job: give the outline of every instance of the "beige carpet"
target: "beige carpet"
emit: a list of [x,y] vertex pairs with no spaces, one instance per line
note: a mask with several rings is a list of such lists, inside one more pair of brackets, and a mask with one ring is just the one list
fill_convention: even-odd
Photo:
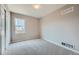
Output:
[[4,54],[9,55],[72,55],[77,53],[75,53],[70,51],[63,48],[57,46],[44,40],[40,39],[33,39],[35,40],[31,40],[17,43],[11,44]]

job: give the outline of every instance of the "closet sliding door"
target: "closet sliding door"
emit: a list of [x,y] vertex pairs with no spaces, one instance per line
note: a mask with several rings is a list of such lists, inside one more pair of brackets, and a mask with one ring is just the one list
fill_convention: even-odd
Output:
[[5,51],[6,47],[6,11],[1,5],[1,53],[3,53]]

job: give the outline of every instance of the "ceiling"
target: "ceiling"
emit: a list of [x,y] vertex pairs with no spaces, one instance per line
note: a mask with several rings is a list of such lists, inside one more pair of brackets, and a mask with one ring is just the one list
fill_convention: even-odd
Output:
[[40,4],[40,8],[38,9],[33,8],[33,4],[8,4],[8,7],[10,11],[22,14],[35,17],[40,18],[47,15],[48,14],[54,11],[59,8],[63,7],[65,5],[63,4]]

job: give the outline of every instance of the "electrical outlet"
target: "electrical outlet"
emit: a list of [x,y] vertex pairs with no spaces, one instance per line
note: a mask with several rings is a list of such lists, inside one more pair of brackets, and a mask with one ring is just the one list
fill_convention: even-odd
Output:
[[74,46],[70,44],[62,42],[61,43],[62,45],[70,48],[74,48]]

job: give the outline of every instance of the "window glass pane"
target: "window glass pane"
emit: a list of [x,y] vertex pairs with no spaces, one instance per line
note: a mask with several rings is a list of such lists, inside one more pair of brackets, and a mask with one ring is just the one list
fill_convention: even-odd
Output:
[[18,33],[24,33],[25,31],[25,23],[23,19],[15,18],[15,32]]

